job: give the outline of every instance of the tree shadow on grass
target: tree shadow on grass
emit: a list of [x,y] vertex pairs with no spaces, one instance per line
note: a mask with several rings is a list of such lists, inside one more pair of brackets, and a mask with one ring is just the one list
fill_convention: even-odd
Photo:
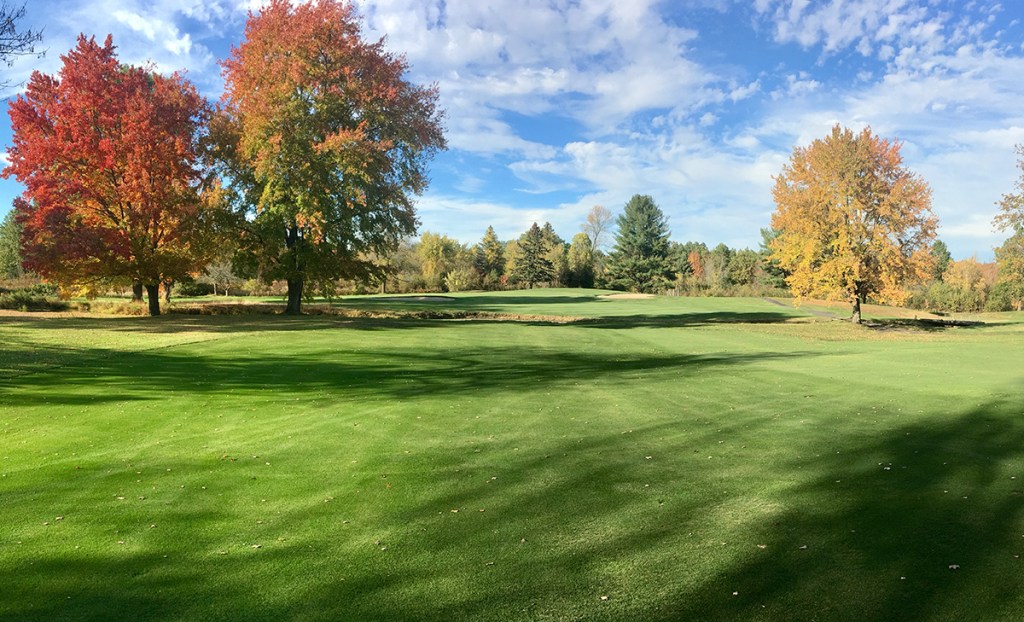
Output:
[[1024,428],[1020,402],[987,403],[957,418],[893,428],[890,434],[852,446],[836,445],[837,452],[793,464],[789,468],[822,473],[818,478],[794,488],[785,501],[786,510],[762,526],[747,545],[750,551],[691,591],[678,592],[672,614],[644,619],[903,620],[1015,620],[1024,617],[1024,493]]
[[[12,619],[101,619],[168,620],[192,617],[232,620],[310,619],[365,620],[451,619],[850,620],[1019,619],[1024,607],[1024,578],[1017,555],[1024,554],[1024,428],[1019,401],[984,404],[959,416],[889,428],[881,436],[837,436],[833,446],[810,447],[776,471],[749,472],[734,481],[727,461],[716,467],[698,448],[717,447],[718,438],[752,441],[768,431],[769,419],[720,420],[711,428],[681,437],[679,427],[693,428],[693,421],[666,421],[609,435],[581,426],[577,434],[511,449],[503,440],[455,450],[432,444],[407,456],[382,440],[379,462],[360,471],[355,485],[344,472],[325,478],[307,456],[274,463],[290,497],[309,497],[274,517],[274,533],[306,535],[252,550],[244,536],[228,538],[236,546],[224,557],[215,556],[225,537],[209,535],[220,522],[243,519],[234,506],[249,472],[213,478],[230,495],[218,511],[199,510],[157,518],[160,529],[176,529],[162,545],[23,558],[0,569],[6,612]],[[774,505],[777,509],[745,521],[727,555],[717,553],[729,508]],[[336,452],[317,456],[315,463],[348,464],[341,438]],[[198,463],[174,465],[172,473],[207,472]],[[175,556],[174,539],[193,544],[187,557]],[[734,458],[758,464],[757,449],[751,447]],[[224,471],[247,467],[224,461]],[[365,496],[345,496],[356,486]]]
[[556,383],[584,379],[609,383],[626,382],[638,372],[665,372],[681,380],[698,369],[746,365],[766,361],[815,356],[811,353],[785,352],[638,355],[625,353],[610,355],[577,351],[475,346],[450,350],[394,348],[378,351],[339,352],[329,347],[322,351],[273,355],[262,351],[255,357],[202,354],[169,350],[149,350],[117,356],[94,357],[85,364],[68,365],[55,372],[60,380],[48,373],[23,375],[9,388],[0,387],[0,403],[25,406],[37,404],[84,404],[144,399],[163,400],[170,391],[211,394],[253,390],[276,392],[285,395],[327,391],[349,396],[400,399],[439,395],[456,396],[497,390],[506,391],[533,390]]
[[783,323],[795,320],[804,320],[811,316],[800,312],[785,313],[781,312],[737,312],[722,311],[718,312],[701,312],[664,315],[641,315],[615,316],[592,319],[583,319],[575,325],[596,328],[627,329],[636,327],[659,328],[672,328],[702,326],[721,324],[760,324]]

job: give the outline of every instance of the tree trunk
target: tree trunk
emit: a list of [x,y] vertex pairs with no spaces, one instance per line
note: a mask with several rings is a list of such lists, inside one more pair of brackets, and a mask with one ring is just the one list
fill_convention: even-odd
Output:
[[855,295],[852,302],[852,311],[851,322],[854,324],[861,324],[861,300],[859,295]]
[[143,284],[139,281],[133,281],[132,288],[132,301],[140,303],[143,302]]
[[291,315],[296,315],[301,313],[301,307],[304,284],[304,279],[301,278],[287,279],[288,293],[287,291],[288,300],[285,313]]
[[164,300],[166,304],[169,304],[171,295],[171,290],[173,286],[174,280],[168,280],[163,283],[164,293]]
[[160,315],[159,284],[147,284],[145,287],[148,299],[149,312],[151,316],[156,316]]
[[291,315],[297,315],[301,313],[301,307],[304,285],[304,278],[300,256],[301,235],[298,227],[293,223],[286,232],[286,248],[292,253],[293,273],[287,280],[287,305],[285,313]]

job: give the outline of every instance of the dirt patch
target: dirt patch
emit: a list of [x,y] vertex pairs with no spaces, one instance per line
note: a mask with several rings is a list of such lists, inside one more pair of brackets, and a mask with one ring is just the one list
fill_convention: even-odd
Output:
[[647,299],[654,298],[654,294],[636,293],[617,293],[613,294],[598,295],[598,299],[617,300],[624,300]]

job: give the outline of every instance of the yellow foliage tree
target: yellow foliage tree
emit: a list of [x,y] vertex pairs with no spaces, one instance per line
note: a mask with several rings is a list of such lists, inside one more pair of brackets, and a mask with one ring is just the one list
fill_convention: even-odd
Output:
[[882,303],[901,304],[907,296],[906,285],[927,277],[932,260],[929,250],[936,231],[937,219],[931,212],[931,191],[927,183],[901,165],[900,143],[879,138],[867,128],[857,134],[837,124],[826,138],[816,140],[808,147],[797,147],[780,175],[774,178],[773,195],[777,208],[772,217],[772,227],[780,233],[770,244],[773,259],[790,274],[786,280],[796,297],[819,297],[834,300],[849,300],[852,305],[852,322],[861,322],[860,304],[870,295]]

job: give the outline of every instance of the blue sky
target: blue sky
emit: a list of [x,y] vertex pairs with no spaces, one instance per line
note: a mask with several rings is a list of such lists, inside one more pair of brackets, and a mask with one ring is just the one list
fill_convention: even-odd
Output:
[[[774,208],[769,188],[794,147],[825,135],[835,122],[858,129],[869,124],[880,136],[902,140],[905,163],[930,183],[942,238],[958,259],[974,255],[987,261],[1004,236],[991,231],[996,202],[1018,177],[1014,145],[1024,141],[1024,3],[950,0],[358,0],[369,38],[386,35],[389,49],[407,54],[413,80],[439,84],[450,149],[432,162],[432,186],[418,201],[422,228],[476,243],[490,224],[503,239],[519,235],[534,220],[551,222],[562,236],[570,239],[594,204],[618,213],[632,194],[651,194],[669,218],[673,239],[755,248]],[[80,31],[101,38],[111,32],[123,61],[139,64],[152,60],[161,71],[184,70],[210,99],[219,97],[223,85],[217,63],[240,38],[248,10],[258,10],[260,0],[32,0],[25,25],[45,28],[46,58],[21,60],[5,72],[9,79],[24,81],[33,68],[52,74]],[[0,216],[21,190],[14,181],[0,181]],[[10,127],[1,123],[0,142],[10,145]]]

